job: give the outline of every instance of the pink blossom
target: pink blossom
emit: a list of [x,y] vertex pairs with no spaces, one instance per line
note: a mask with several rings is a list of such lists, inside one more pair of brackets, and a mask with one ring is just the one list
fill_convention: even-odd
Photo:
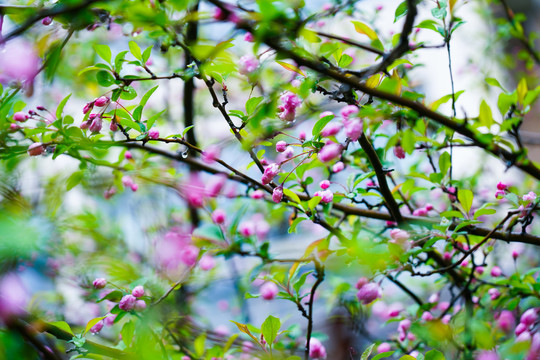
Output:
[[190,267],[195,265],[198,257],[199,252],[199,248],[193,245],[186,245],[182,250],[180,254],[180,259],[185,265],[190,266]]
[[254,57],[251,55],[245,55],[240,58],[239,63],[239,72],[244,75],[250,74],[251,73],[255,71],[259,65],[259,61]]
[[412,322],[411,324],[411,320],[407,319],[403,319],[405,320],[400,321],[398,325],[398,329],[404,332],[406,332],[410,329]]
[[537,197],[537,195],[533,192],[531,191],[527,194],[523,195],[522,199],[524,200],[522,201],[534,201]]
[[189,205],[198,208],[202,207],[204,203],[205,197],[205,190],[204,185],[199,176],[198,173],[191,173],[189,179],[188,183],[184,185],[182,192]]
[[428,302],[433,304],[438,302],[440,299],[440,297],[438,293],[434,293],[429,297]]
[[29,156],[37,156],[42,154],[45,150],[44,146],[40,143],[32,143],[28,148],[27,152]]
[[481,351],[483,352],[479,353],[475,360],[499,360],[499,358],[496,352],[490,351]]
[[108,104],[110,100],[109,98],[105,96],[102,96],[100,97],[94,101],[94,105],[98,107],[102,107]]
[[357,106],[353,105],[348,105],[344,107],[340,110],[340,112],[341,116],[345,119],[348,119],[359,112],[359,108]]
[[309,357],[315,359],[326,359],[327,355],[326,349],[325,348],[319,340],[315,338],[310,338],[309,351]]
[[22,112],[17,112],[13,115],[13,119],[18,122],[25,122],[29,117],[26,113]]
[[508,184],[502,183],[504,182],[499,182],[496,186],[498,190],[506,190],[508,188]]
[[115,320],[117,316],[116,314],[109,314],[104,320],[104,324],[108,326],[112,326],[113,325]]
[[406,155],[404,150],[401,145],[396,145],[393,149],[394,155],[399,159],[404,159]]
[[379,297],[380,291],[379,285],[375,283],[369,283],[361,287],[357,293],[357,297],[360,302],[364,305],[366,305],[372,302]]
[[221,209],[216,209],[212,214],[211,216],[213,221],[218,224],[222,224],[225,222],[226,218],[226,212]]
[[377,348],[377,353],[382,353],[387,352],[391,350],[391,345],[389,343],[383,342]]
[[208,182],[207,182],[205,190],[206,194],[206,196],[210,197],[214,197],[218,196],[221,192],[226,182],[227,178],[227,176],[223,174],[218,174],[213,176],[212,176]]
[[283,153],[282,154],[285,159],[289,159],[293,157],[294,155],[294,150],[292,146],[287,146],[287,147]]
[[499,266],[494,266],[491,270],[491,276],[496,277],[498,277],[502,275],[502,271]]
[[345,167],[344,163],[340,161],[333,165],[332,170],[334,173],[338,173],[342,171]]
[[511,330],[515,325],[515,318],[512,312],[507,310],[503,310],[499,316],[497,320],[498,327],[502,330],[507,333],[511,331]]
[[102,329],[104,325],[104,324],[103,320],[99,320],[92,328],[91,327],[89,331],[94,334],[99,333]]
[[142,311],[146,309],[147,305],[145,301],[143,300],[136,300],[133,309],[137,311]]
[[333,136],[337,134],[341,129],[343,125],[337,122],[331,122],[327,124],[321,132],[321,136],[326,137]]
[[252,192],[251,191],[250,197],[253,199],[260,199],[264,197],[264,192],[261,190],[256,190]]
[[238,227],[238,230],[241,235],[245,237],[249,237],[255,234],[255,225],[253,222],[249,221],[243,221],[245,222],[241,222]]
[[281,103],[281,112],[280,119],[287,121],[293,121],[295,117],[295,112],[297,107],[301,105],[301,101],[299,97],[295,94],[291,92],[286,92],[280,97]]
[[357,141],[362,134],[363,132],[363,124],[362,120],[358,119],[350,119],[352,120],[344,121],[344,123],[346,136],[352,141]]
[[392,239],[393,240],[398,243],[402,243],[407,240],[408,240],[410,235],[409,234],[407,231],[400,229],[394,229],[390,231],[390,236]]
[[214,163],[219,157],[220,155],[220,149],[219,147],[215,145],[210,145],[206,150],[202,152],[202,159],[205,163],[210,164]]
[[401,311],[403,311],[403,307],[402,304],[398,303],[394,303],[396,304],[391,304],[388,308],[388,312],[387,316],[390,318],[392,318],[396,317],[400,315]]
[[145,292],[144,287],[139,285],[140,286],[136,286],[132,291],[132,295],[136,297],[136,298],[140,298],[140,297],[144,296]]
[[104,278],[96,278],[93,282],[93,287],[96,289],[101,289],[105,287],[107,283],[106,279]]
[[331,161],[340,156],[343,150],[343,148],[340,144],[334,143],[328,143],[322,147],[318,154],[318,157],[321,162],[326,163]]
[[266,282],[261,286],[260,291],[261,297],[266,300],[273,300],[277,294],[279,290],[276,284],[272,282]]
[[426,321],[430,321],[433,320],[433,316],[429,311],[425,311],[422,315],[422,317],[421,315],[422,320]]
[[450,307],[450,303],[446,301],[443,301],[442,303],[441,301],[437,307],[440,311],[444,312],[445,311]]
[[101,131],[102,127],[102,118],[100,115],[96,115],[90,124],[88,128],[92,133],[98,133]]
[[119,308],[125,311],[129,311],[133,309],[136,301],[137,301],[137,298],[130,294],[123,296],[123,297],[119,303]]
[[124,154],[125,159],[128,159],[129,160],[133,158],[132,153],[130,151],[126,151]]
[[449,324],[452,318],[453,317],[449,314],[447,314],[443,316],[441,320],[443,324]]
[[244,41],[250,42],[254,42],[255,40],[255,39],[252,33],[248,32],[244,35]]
[[132,187],[130,186],[134,183],[133,180],[130,176],[123,176],[121,182],[122,180],[122,184],[126,187]]
[[332,191],[328,190],[323,190],[325,191],[318,191],[314,193],[314,196],[320,196],[321,198],[321,202],[325,203],[329,203],[333,201],[333,195]]
[[24,314],[27,305],[30,299],[29,293],[18,276],[13,273],[9,273],[0,279],[0,319],[6,320],[11,317]]
[[199,266],[202,270],[207,271],[208,271],[214,268],[215,266],[215,258],[211,256],[206,254],[204,255],[203,255],[199,261]]
[[273,201],[276,203],[282,202],[281,201],[283,197],[283,187],[281,186],[274,188],[272,196]]
[[19,82],[24,83],[28,86],[32,82],[39,71],[41,61],[31,43],[20,39],[10,41],[0,49],[0,83]]
[[357,282],[355,285],[356,289],[360,289],[361,288],[365,285],[369,283],[369,280],[365,277],[361,277]]
[[283,152],[285,151],[287,147],[287,143],[284,141],[278,141],[276,144],[276,151],[279,152]]
[[429,211],[425,208],[419,208],[415,210],[414,209],[413,214],[415,216],[427,216],[428,212]]
[[156,129],[150,129],[148,132],[148,136],[150,139],[154,139],[154,140],[159,138],[159,131]]

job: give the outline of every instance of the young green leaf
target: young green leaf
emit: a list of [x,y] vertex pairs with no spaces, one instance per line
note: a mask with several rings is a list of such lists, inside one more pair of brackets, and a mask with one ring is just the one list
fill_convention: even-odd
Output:
[[272,347],[273,343],[276,338],[280,328],[281,324],[280,320],[277,318],[270,315],[266,319],[263,323],[261,327],[262,333],[269,346]]

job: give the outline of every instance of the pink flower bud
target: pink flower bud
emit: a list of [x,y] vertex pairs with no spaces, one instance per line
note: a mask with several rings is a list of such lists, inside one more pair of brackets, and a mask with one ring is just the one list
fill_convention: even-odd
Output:
[[296,114],[295,110],[291,110],[285,109],[279,116],[281,120],[290,122],[294,121]]
[[255,234],[255,226],[253,222],[249,221],[247,222],[243,222],[239,224],[238,229],[239,233],[243,236],[245,237],[249,237]]
[[360,302],[364,305],[366,305],[372,302],[379,297],[380,289],[378,284],[374,283],[368,283],[361,287],[357,293],[357,297]]
[[190,267],[195,265],[196,264],[199,252],[199,248],[193,245],[186,245],[182,250],[180,254],[180,259],[185,265],[190,266]]
[[318,154],[318,157],[321,162],[326,163],[331,161],[340,156],[343,150],[343,147],[339,144],[333,143],[329,143],[325,145],[324,145]]
[[282,202],[281,201],[283,197],[283,187],[281,186],[274,188],[272,196],[273,201],[276,203]]
[[144,287],[139,285],[140,286],[137,286],[133,289],[132,294],[134,296],[137,298],[144,296],[145,292]]
[[482,275],[483,274],[485,270],[484,267],[480,266],[476,268],[476,272],[480,275]]
[[328,190],[323,190],[325,191],[318,191],[314,193],[314,196],[320,196],[323,203],[329,203],[333,201],[333,195],[332,191]]
[[404,159],[406,155],[404,149],[399,145],[398,145],[394,147],[393,151],[395,156],[399,159]]
[[102,120],[101,116],[97,115],[99,116],[95,116],[90,125],[88,128],[92,133],[97,133],[101,131],[102,127]]
[[377,353],[382,353],[387,352],[391,350],[391,345],[389,343],[383,342],[377,348]]
[[272,282],[266,282],[261,286],[260,291],[261,297],[266,300],[273,300],[277,294],[279,290],[276,284]]
[[112,121],[111,122],[109,127],[110,131],[114,132],[118,131],[118,125],[114,120]]
[[10,126],[10,131],[14,131],[13,132],[17,131],[21,129],[21,125],[20,127],[19,125],[15,123],[11,123]]
[[433,316],[429,311],[425,311],[422,315],[421,319],[425,321],[429,321],[433,320]]
[[30,117],[23,112],[17,112],[13,115],[13,119],[18,122],[25,122]]
[[124,296],[123,297],[119,303],[119,308],[125,311],[129,311],[133,309],[137,300],[133,295],[129,294]]
[[413,214],[415,216],[427,216],[428,212],[428,210],[424,208],[419,208],[415,210],[414,209]]
[[115,314],[109,314],[104,320],[104,324],[108,326],[110,326],[114,325],[114,320],[116,319],[117,315]]
[[278,173],[279,173],[280,169],[279,165],[274,163],[267,166],[264,171],[261,181],[264,185],[265,185],[269,184]]
[[354,119],[347,121],[344,123],[346,136],[352,141],[357,141],[362,134],[363,132],[363,123],[361,120],[357,119]]
[[479,353],[479,355],[474,359],[477,360],[499,360],[499,356],[495,353],[497,352],[489,351],[483,351]]
[[538,316],[538,312],[536,308],[533,308],[526,310],[522,315],[520,319],[520,323],[525,324],[527,327],[533,325],[536,321]]
[[356,289],[360,289],[361,288],[365,285],[369,283],[369,280],[365,277],[361,277],[357,282],[355,285]]
[[248,32],[244,35],[244,41],[250,42],[254,42],[255,40],[255,39],[252,33]]
[[506,194],[507,193],[503,190],[497,190],[495,193],[495,198],[499,199],[504,197]]
[[131,177],[129,176],[123,176],[121,182],[122,180],[122,184],[126,187],[132,187],[130,186],[134,183]]
[[251,198],[254,199],[260,199],[264,197],[264,192],[261,190],[254,190],[250,195]]
[[228,16],[227,16],[226,12],[225,12],[220,8],[215,8],[213,13],[213,17],[215,20],[222,21],[226,20]]
[[130,187],[133,192],[136,192],[138,189],[138,185],[136,183],[132,183]]
[[309,351],[309,357],[313,359],[326,359],[327,357],[327,353],[325,348],[319,340],[315,338],[310,338]]
[[104,325],[104,324],[103,320],[99,320],[92,328],[91,327],[89,331],[94,334],[99,333],[102,329]]
[[443,255],[443,259],[446,261],[448,261],[452,259],[452,253],[448,252],[444,252]]
[[522,199],[524,200],[522,201],[534,201],[537,197],[537,195],[532,191],[527,194],[523,195]]
[[520,322],[516,327],[514,331],[515,331],[515,335],[518,336],[527,330],[528,326]]
[[531,333],[528,331],[524,331],[516,338],[516,342],[526,342],[531,340]]
[[348,119],[359,112],[359,108],[357,106],[353,105],[348,105],[344,107],[340,110],[340,112],[341,116],[345,119]]
[[205,189],[206,195],[209,197],[214,197],[218,196],[221,192],[226,182],[227,178],[227,176],[223,174],[219,174],[212,176],[210,180],[207,183]]
[[488,294],[489,294],[492,301],[495,300],[500,297],[501,293],[500,292],[497,288],[492,288],[488,290]]
[[342,171],[343,170],[345,166],[343,162],[340,161],[333,165],[332,170],[334,173],[338,173]]
[[491,276],[496,277],[498,277],[502,275],[502,271],[499,266],[494,266],[491,270]]
[[206,254],[204,255],[203,255],[199,261],[199,266],[202,270],[207,271],[208,271],[214,268],[215,266],[215,259],[211,256]]
[[400,229],[394,229],[390,231],[390,236],[392,239],[393,240],[398,243],[402,243],[407,240],[409,239],[409,234],[407,231]]
[[133,158],[132,153],[130,151],[126,151],[124,154],[125,159],[129,160]]
[[93,285],[95,289],[101,289],[105,287],[107,283],[106,279],[104,278],[97,278],[93,281]]
[[499,316],[497,320],[498,327],[506,333],[510,332],[511,330],[515,325],[515,318],[512,312],[507,310],[503,310]]
[[205,163],[210,164],[211,164],[216,161],[215,160],[219,158],[220,154],[220,148],[214,145],[210,145],[206,150],[202,152],[202,159]]
[[45,150],[45,149],[41,143],[32,143],[28,148],[27,152],[29,156],[37,156],[42,154]]
[[330,186],[330,181],[328,180],[324,180],[319,183],[320,188],[324,190],[328,189]]
[[326,137],[333,136],[337,134],[341,130],[342,126],[340,123],[336,122],[329,122],[331,123],[327,124],[321,132],[321,136]]
[[150,139],[154,139],[154,140],[159,138],[159,131],[156,129],[150,129],[148,132],[148,136]]
[[441,301],[437,307],[441,312],[443,312],[447,310],[450,306],[450,303],[446,301],[443,301],[442,303]]
[[94,105],[98,107],[102,107],[108,104],[110,100],[109,98],[105,96],[102,96],[100,97],[94,101]]
[[449,314],[447,314],[443,316],[441,320],[443,324],[449,324],[452,318],[453,317]]
[[142,311],[146,309],[147,305],[145,301],[143,300],[136,300],[133,307],[135,311]]
[[52,17],[48,16],[42,19],[42,24],[46,26],[50,25],[52,23],[53,19]]
[[305,131],[301,131],[299,134],[299,140],[303,142],[306,140],[306,135]]
[[285,151],[287,147],[287,143],[284,141],[278,141],[276,144],[276,151],[279,152],[283,152]]
[[243,55],[239,60],[239,73],[245,75],[249,74],[255,71],[259,65],[259,62],[254,56],[250,55]]
[[212,214],[212,219],[215,223],[219,224],[223,224],[225,222],[226,218],[226,216],[225,211],[224,211],[220,209],[216,209]]
[[411,324],[411,320],[407,319],[403,319],[405,320],[400,321],[398,327],[398,329],[404,332],[406,332],[410,329],[412,322]]
[[86,104],[85,105],[83,108],[83,114],[85,114],[89,112],[91,109],[92,111],[93,105],[94,107],[94,102],[90,102]]
[[506,190],[508,187],[508,185],[502,182],[499,182],[496,186],[498,190]]

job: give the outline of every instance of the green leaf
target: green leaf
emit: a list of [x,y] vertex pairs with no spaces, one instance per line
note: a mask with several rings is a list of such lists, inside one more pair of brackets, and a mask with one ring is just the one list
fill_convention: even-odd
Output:
[[305,220],[307,220],[307,218],[301,217],[297,217],[292,223],[289,228],[288,233],[294,233],[296,232],[296,228],[299,223]]
[[107,316],[105,316],[101,317],[95,318],[89,321],[86,326],[84,332],[85,334],[95,325],[100,321],[106,317]]
[[403,355],[403,356],[398,359],[400,360],[416,360],[416,358],[410,355]]
[[142,54],[142,62],[145,63],[149,60],[151,54],[152,46],[151,46],[146,49],[145,50]]
[[500,83],[497,79],[493,78],[486,78],[485,80],[487,84],[492,85],[490,86],[498,87],[505,92],[507,92],[506,90]]
[[479,120],[481,125],[490,128],[493,123],[494,123],[491,109],[487,103],[483,99],[480,105],[480,107]]
[[312,273],[312,271],[308,271],[308,272],[303,273],[299,278],[294,284],[293,287],[295,290],[298,295],[299,293],[301,288],[305,282],[307,278],[308,275]]
[[141,50],[137,43],[134,41],[130,41],[129,44],[129,48],[132,55],[137,59],[141,61],[142,61],[142,57]]
[[127,86],[123,88],[121,94],[120,93],[120,98],[126,100],[132,100],[136,98],[137,97],[137,93],[135,89],[131,86]]
[[125,56],[128,52],[129,51],[122,51],[116,55],[114,62],[114,68],[117,73],[120,73],[121,70],[123,65]]
[[451,157],[449,153],[448,152],[444,152],[440,155],[439,160],[439,165],[440,173],[446,175],[451,166]]
[[147,91],[140,101],[139,106],[141,106],[143,108],[145,107],[147,102],[151,96],[157,89],[159,86],[160,85],[156,85],[156,86]]
[[434,349],[432,349],[425,354],[425,360],[445,360],[445,358],[443,354],[439,351]]
[[476,219],[481,216],[484,215],[491,215],[496,213],[496,210],[494,209],[485,208],[483,209],[478,209],[474,214],[474,219]]
[[273,343],[276,338],[280,328],[281,324],[280,320],[277,318],[270,315],[266,319],[263,323],[261,327],[261,330],[264,337],[270,347],[272,347]]
[[395,16],[394,23],[398,21],[398,20],[406,15],[408,11],[408,8],[407,1],[403,1],[397,8],[395,12]]
[[124,343],[127,347],[130,347],[133,339],[133,337],[135,330],[135,324],[134,322],[130,320],[124,324],[121,331],[122,339]]
[[367,360],[371,354],[375,346],[375,344],[372,344],[364,351],[361,357],[361,360]]
[[348,65],[352,63],[353,59],[350,55],[344,54],[342,54],[339,61],[338,66],[343,68],[348,66]]
[[93,46],[95,47],[94,48],[98,56],[99,56],[108,63],[111,63],[111,59],[112,55],[110,48],[107,45],[97,44]]
[[165,109],[160,112],[156,114],[149,118],[146,122],[147,129],[150,129],[158,118],[162,116],[165,113],[166,109]]
[[115,83],[115,79],[114,78],[109,72],[105,71],[99,71],[96,75],[96,79],[99,85],[103,87],[108,87],[114,84]]
[[367,35],[371,40],[376,40],[379,38],[378,37],[377,33],[366,24],[362,22],[358,21],[352,21],[353,25],[354,25],[355,29],[358,33]]
[[58,328],[73,335],[73,332],[68,323],[64,321],[55,321],[57,322],[52,322],[48,324]]
[[102,298],[97,301],[98,303],[102,301],[107,300],[114,302],[117,302],[121,300],[123,296],[123,294],[122,292],[118,290],[113,290],[115,291],[110,292]]
[[232,334],[234,335],[230,336],[226,344],[224,345],[223,350],[224,353],[228,351],[234,342],[239,336],[239,334]]
[[197,337],[194,341],[194,349],[196,354],[198,358],[200,358],[204,355],[205,349],[206,333],[203,333]]
[[387,351],[389,352],[384,352],[377,355],[372,358],[371,360],[377,360],[391,356],[395,351]]
[[322,198],[320,196],[316,196],[312,198],[308,201],[308,208],[313,212],[316,206],[321,202]]
[[314,125],[312,131],[312,135],[317,137],[324,128],[334,117],[334,115],[328,115],[318,120]]
[[132,128],[140,132],[141,132],[141,129],[139,124],[134,121],[133,120],[122,117],[119,119],[119,123],[123,126]]
[[464,218],[463,214],[460,212],[456,210],[448,210],[450,211],[445,211],[440,214],[443,217],[450,218],[454,217],[459,218]]
[[260,97],[253,97],[249,99],[246,103],[245,108],[246,106],[246,114],[252,114],[254,111],[264,98],[262,96]]
[[438,6],[432,9],[431,12],[434,17],[438,19],[443,20],[446,16],[447,15],[446,2],[442,1],[438,1]]
[[58,119],[62,117],[63,110],[67,102],[71,96],[71,94],[70,94],[64,98],[60,103],[57,108],[56,112],[56,116]]
[[528,88],[527,83],[525,78],[522,78],[518,84],[517,89],[517,101],[522,104],[523,104],[523,99],[524,101],[526,94],[527,96]]
[[438,24],[435,20],[429,19],[421,22],[417,25],[415,26],[418,28],[431,29],[429,30],[437,31],[436,25],[438,25]]
[[236,322],[232,320],[229,320],[232,322],[237,326],[240,331],[246,334],[252,338],[256,343],[260,345],[260,343],[256,337],[251,333],[247,325]]
[[74,171],[76,172],[72,173],[66,181],[66,187],[67,191],[71,190],[74,187],[80,183],[84,175],[84,171]]
[[186,137],[185,136],[189,130],[190,130],[195,126],[193,125],[186,127],[182,132],[182,137]]
[[467,189],[462,189],[458,190],[458,199],[460,203],[464,209],[466,213],[470,213],[469,212],[472,206],[474,196],[472,191]]
[[283,190],[284,194],[285,195],[290,198],[293,202],[295,202],[299,204],[301,203],[301,201],[297,194],[295,193],[289,189],[288,188],[284,188]]

